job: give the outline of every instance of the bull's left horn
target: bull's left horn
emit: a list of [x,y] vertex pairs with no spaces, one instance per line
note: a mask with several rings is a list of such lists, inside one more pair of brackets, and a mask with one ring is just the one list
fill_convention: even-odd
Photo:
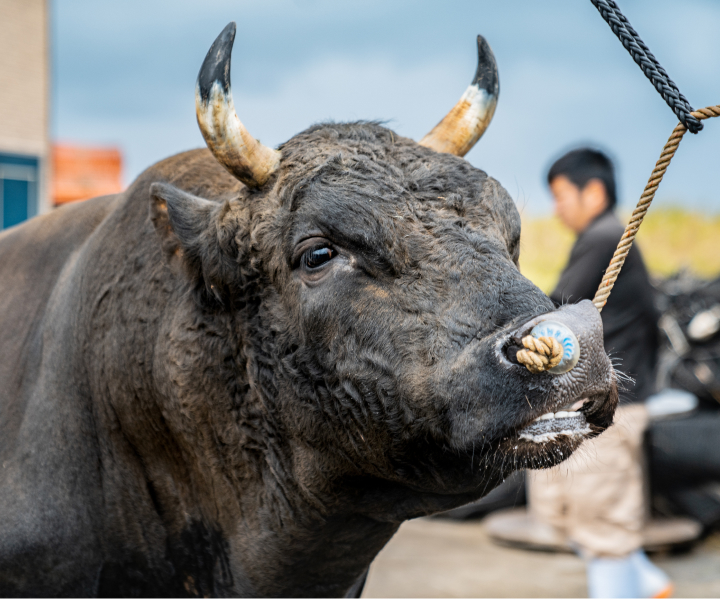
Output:
[[236,23],[230,22],[216,39],[207,54],[199,73],[196,86],[196,113],[199,126],[206,143],[216,159],[238,179],[250,187],[261,187],[278,168],[280,160],[280,152],[263,145],[252,137],[236,115],[231,91],[230,78],[231,53],[236,31]]
[[459,101],[445,117],[418,143],[439,152],[451,153],[458,156],[464,156],[475,144],[487,129],[494,114],[499,93],[499,80],[496,62],[490,46],[484,38],[478,35],[477,39],[478,51],[478,65],[474,79]]

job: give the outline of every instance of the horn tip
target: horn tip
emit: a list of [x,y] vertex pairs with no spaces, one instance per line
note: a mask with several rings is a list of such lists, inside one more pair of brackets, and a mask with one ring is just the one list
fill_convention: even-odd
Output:
[[480,89],[484,89],[490,96],[497,96],[499,93],[499,79],[497,65],[494,55],[490,46],[486,39],[482,35],[477,35],[478,57],[478,63],[476,72],[471,85],[477,85]]
[[203,101],[208,102],[211,89],[215,81],[219,81],[226,95],[230,90],[230,65],[232,50],[236,33],[236,23],[232,20],[217,37],[210,48],[204,60],[198,75],[197,88]]

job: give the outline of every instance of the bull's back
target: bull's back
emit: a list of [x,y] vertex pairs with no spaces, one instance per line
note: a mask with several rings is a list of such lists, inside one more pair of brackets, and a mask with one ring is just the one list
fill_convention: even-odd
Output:
[[23,386],[27,386],[37,371],[41,348],[40,328],[48,301],[65,266],[112,209],[117,196],[106,196],[61,208],[1,233],[0,240],[0,440],[15,427],[22,413]]

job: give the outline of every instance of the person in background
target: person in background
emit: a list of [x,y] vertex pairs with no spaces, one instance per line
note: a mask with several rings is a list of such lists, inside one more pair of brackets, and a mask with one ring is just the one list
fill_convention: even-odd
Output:
[[[642,442],[648,419],[644,401],[652,392],[658,343],[657,314],[648,275],[639,250],[633,245],[602,314],[604,345],[617,369],[635,381],[620,380],[620,402],[613,427],[599,437],[586,443],[565,462],[549,470],[530,472],[528,479],[530,512],[533,518],[559,530],[586,561],[589,597],[668,597],[672,591],[671,582],[663,572],[649,561],[642,549],[642,531],[646,510],[643,468]],[[547,179],[554,201],[556,216],[577,235],[567,264],[551,297],[557,305],[593,298],[624,230],[615,213],[616,189],[613,164],[605,154],[589,148],[582,148],[570,152],[558,159],[549,170]]]

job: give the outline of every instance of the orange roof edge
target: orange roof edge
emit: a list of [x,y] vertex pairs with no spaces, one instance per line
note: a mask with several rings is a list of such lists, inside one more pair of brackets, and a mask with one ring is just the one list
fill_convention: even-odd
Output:
[[94,147],[78,146],[67,144],[52,144],[52,194],[53,202],[56,206],[64,203],[83,200],[102,195],[121,192],[124,188],[122,181],[122,155],[120,149],[113,147]]

